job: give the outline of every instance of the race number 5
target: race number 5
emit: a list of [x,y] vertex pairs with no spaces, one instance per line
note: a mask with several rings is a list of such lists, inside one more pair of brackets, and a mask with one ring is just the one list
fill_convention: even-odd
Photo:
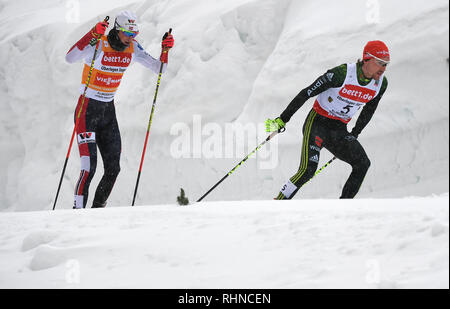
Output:
[[[348,105],[344,107],[342,112],[346,114],[348,114],[349,113],[352,106],[350,105]],[[344,111],[345,109],[345,113]]]

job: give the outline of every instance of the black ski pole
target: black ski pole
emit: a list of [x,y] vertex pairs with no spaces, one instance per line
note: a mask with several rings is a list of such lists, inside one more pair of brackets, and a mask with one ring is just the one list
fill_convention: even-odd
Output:
[[207,192],[198,200],[196,201],[199,202],[201,201],[211,192],[219,185],[229,176],[246,161],[249,157],[255,153],[265,144],[269,141],[276,135],[285,131],[285,127],[283,129],[276,131],[271,134],[260,144],[249,154],[241,161],[229,172],[218,182]]
[[[74,137],[78,127],[81,113],[84,104],[86,92],[89,84],[92,72],[94,65],[95,59],[98,49],[100,40],[98,39],[97,38],[96,48],[94,52],[90,69],[87,79],[84,91],[82,100],[75,124],[73,132],[71,138],[68,151],[66,157],[65,161],[61,175],[57,191],[53,207],[53,210],[55,210],[56,205],[61,186],[70,154]],[[105,16],[107,17],[104,20],[105,23],[109,20],[109,16]]]
[[[315,173],[308,181],[308,182],[317,175],[329,165],[336,159],[337,159],[335,155],[332,159],[331,159],[323,166],[318,170]],[[306,181],[305,185],[307,183]]]
[[[142,155],[136,183],[132,202],[132,206],[134,206],[138,187],[142,169],[146,150],[151,125],[155,108],[156,104],[156,101],[160,83],[163,67],[164,62],[161,62],[161,64],[158,78],[152,106],[150,117],[146,134],[146,136]],[[169,29],[169,35],[172,31],[172,28]]]

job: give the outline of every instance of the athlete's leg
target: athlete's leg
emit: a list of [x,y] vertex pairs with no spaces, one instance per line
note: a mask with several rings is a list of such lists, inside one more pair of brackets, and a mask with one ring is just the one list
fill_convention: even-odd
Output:
[[337,133],[335,136],[336,142],[331,145],[324,146],[339,159],[351,165],[352,167],[352,171],[343,188],[341,198],[353,198],[358,192],[368,170],[370,166],[370,161],[364,149],[357,139],[345,131],[344,133]]
[[[88,197],[90,183],[95,173],[97,161],[97,156],[96,137],[95,133],[97,120],[95,108],[95,102],[90,102],[90,99],[85,98],[77,130],[77,139],[81,162],[81,170],[79,179],[76,185],[74,197],[74,208],[85,208]],[[81,106],[82,97],[80,97],[75,113],[75,122],[78,115],[79,110]]]
[[100,131],[97,143],[103,160],[104,170],[104,174],[97,188],[92,206],[93,208],[104,207],[106,206],[106,202],[111,192],[120,170],[121,140],[120,133],[114,109],[113,103],[106,103],[108,104],[112,104],[112,108],[108,108],[108,117],[111,117],[111,121],[104,127]]
[[285,199],[292,199],[301,187],[312,178],[318,166],[323,139],[323,129],[318,122],[316,118],[317,114],[313,109],[308,116],[303,127],[303,137],[300,166],[298,172],[293,176],[290,179],[282,188],[276,199],[282,200]]

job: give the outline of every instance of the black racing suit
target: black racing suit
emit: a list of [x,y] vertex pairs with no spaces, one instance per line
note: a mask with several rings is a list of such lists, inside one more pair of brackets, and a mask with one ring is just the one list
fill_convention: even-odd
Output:
[[[387,87],[387,80],[384,76],[379,94],[365,105],[351,133],[347,132],[347,125],[340,121],[322,116],[312,109],[306,119],[303,128],[303,138],[301,160],[299,170],[282,189],[276,199],[292,199],[301,187],[314,176],[318,166],[320,155],[320,150],[324,147],[339,159],[351,165],[352,171],[342,191],[341,198],[353,198],[358,192],[370,165],[370,161],[362,146],[357,139],[359,135],[371,119]],[[343,64],[328,71],[317,79],[314,83],[300,92],[280,116],[286,124],[295,112],[309,99],[316,96],[330,88],[337,88],[342,86],[345,80],[347,72],[347,65]],[[369,84],[372,79],[366,79],[361,71],[362,64],[360,61],[357,65],[358,82],[363,86]],[[285,190],[287,186],[292,186],[291,190]]]

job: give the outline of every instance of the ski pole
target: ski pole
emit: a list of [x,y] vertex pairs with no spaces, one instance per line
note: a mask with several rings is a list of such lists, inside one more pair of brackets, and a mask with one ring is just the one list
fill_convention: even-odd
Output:
[[331,159],[323,166],[318,170],[315,173],[309,180],[302,185],[303,186],[307,183],[313,178],[317,175],[329,165],[336,159],[337,159],[335,155],[332,159]]
[[315,173],[313,176],[313,177],[317,175],[318,174],[329,165],[336,159],[337,159],[335,155],[332,159],[331,159],[323,166],[317,171]]
[[201,201],[211,192],[221,183],[229,176],[239,167],[252,155],[258,151],[263,145],[269,141],[276,135],[285,131],[285,128],[282,128],[281,130],[275,131],[271,134],[260,144],[249,154],[241,161],[229,172],[218,182],[207,192],[198,200],[196,201],[199,202]]
[[[56,205],[61,186],[70,154],[75,134],[78,127],[82,109],[83,109],[84,102],[87,89],[90,82],[91,75],[93,70],[95,59],[98,49],[100,40],[98,38],[97,40],[96,47],[94,53],[91,64],[89,73],[87,79],[83,95],[82,100],[79,111],[78,111],[73,132],[71,138],[68,151],[66,157],[65,161],[61,175],[57,191],[53,207],[53,210],[55,210]],[[109,16],[105,16],[104,22],[107,22],[109,20]]]
[[[139,169],[136,183],[132,202],[132,206],[134,206],[138,187],[142,169],[144,159],[146,150],[146,148],[149,136],[150,129],[152,121],[156,103],[157,96],[158,92],[164,63],[162,61],[161,63],[160,70],[158,78],[155,92],[152,107],[149,121],[144,145]],[[171,33],[173,28],[169,28],[169,33]]]

